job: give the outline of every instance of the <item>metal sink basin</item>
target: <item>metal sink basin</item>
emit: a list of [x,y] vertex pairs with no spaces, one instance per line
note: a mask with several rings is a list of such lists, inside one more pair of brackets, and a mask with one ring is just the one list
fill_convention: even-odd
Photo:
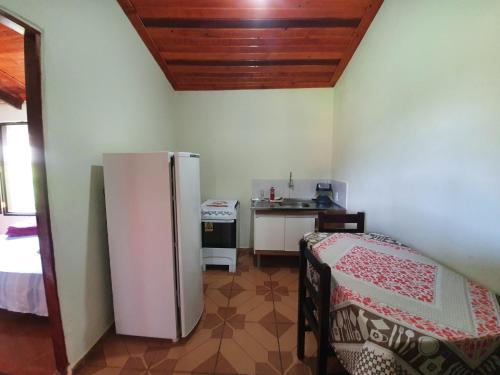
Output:
[[266,199],[252,199],[252,209],[277,209],[290,210],[311,209],[315,209],[317,205],[313,200],[291,198],[287,198],[280,202],[271,202]]
[[296,209],[303,208],[307,208],[311,207],[311,203],[310,202],[297,199],[288,198],[283,200],[283,202],[278,203],[281,208],[298,208]]
[[287,202],[282,202],[278,204],[280,205],[279,206],[283,208],[309,208],[311,205],[309,203],[299,202],[291,202],[285,203]]

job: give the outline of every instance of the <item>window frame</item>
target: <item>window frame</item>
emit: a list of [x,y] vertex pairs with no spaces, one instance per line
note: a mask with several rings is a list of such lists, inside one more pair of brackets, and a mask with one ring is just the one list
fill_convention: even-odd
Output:
[[4,164],[4,157],[3,148],[4,150],[3,141],[3,129],[5,126],[20,125],[24,125],[28,126],[28,122],[24,121],[18,122],[0,122],[0,198],[2,203],[1,206],[1,213],[5,216],[36,216],[36,211],[32,213],[27,213],[11,212],[8,208],[8,204],[6,184]]

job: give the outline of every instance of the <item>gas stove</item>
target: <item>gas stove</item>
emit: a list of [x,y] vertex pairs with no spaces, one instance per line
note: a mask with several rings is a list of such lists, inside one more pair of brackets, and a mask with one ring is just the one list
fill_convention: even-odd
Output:
[[237,249],[238,239],[238,209],[239,204],[237,200],[207,200],[201,205],[202,229],[202,255],[203,269],[206,270],[206,265],[225,265],[229,266],[229,272],[235,272],[236,268]]
[[237,212],[238,200],[213,200],[211,199],[204,202],[201,206],[201,217],[203,221],[212,220],[237,220]]

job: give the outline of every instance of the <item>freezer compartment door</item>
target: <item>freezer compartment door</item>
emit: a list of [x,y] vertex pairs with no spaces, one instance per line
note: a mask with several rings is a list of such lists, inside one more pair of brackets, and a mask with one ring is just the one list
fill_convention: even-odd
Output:
[[187,336],[194,328],[200,319],[204,308],[202,271],[201,264],[201,235],[200,231],[201,217],[200,175],[199,156],[187,153],[175,153],[174,158],[175,189],[177,242],[178,281],[179,311],[182,338]]

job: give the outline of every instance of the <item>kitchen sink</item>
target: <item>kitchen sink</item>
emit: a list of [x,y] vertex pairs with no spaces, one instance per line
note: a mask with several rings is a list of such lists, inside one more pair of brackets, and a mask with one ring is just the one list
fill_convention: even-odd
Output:
[[280,202],[279,205],[280,207],[285,208],[309,208],[311,205],[309,203],[301,202]]
[[300,200],[298,199],[288,198],[283,200],[283,201],[279,203],[279,206],[283,208],[307,208],[311,207],[311,202],[309,201]]
[[256,209],[262,208],[264,209],[268,208],[273,209],[313,209],[316,207],[316,203],[311,200],[300,199],[290,198],[286,198],[279,202],[270,202],[266,199],[267,200],[253,199],[252,202],[252,207]]

